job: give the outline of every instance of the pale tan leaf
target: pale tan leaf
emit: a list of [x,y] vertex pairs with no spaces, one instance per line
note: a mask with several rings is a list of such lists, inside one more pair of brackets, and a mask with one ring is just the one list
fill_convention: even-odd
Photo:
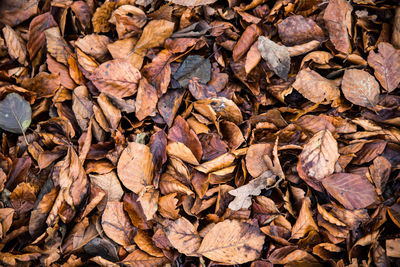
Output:
[[241,264],[258,259],[260,255],[264,242],[265,237],[258,227],[242,222],[235,220],[226,220],[216,224],[205,236],[199,248],[198,253],[214,261],[230,264]]
[[379,96],[380,92],[379,85],[373,76],[366,72],[362,70],[354,69],[346,69],[342,81],[342,91],[346,99],[352,103],[360,106],[374,108],[379,100]]
[[121,181],[125,187],[137,194],[139,194],[147,185],[151,185],[153,177],[153,168],[152,155],[149,147],[145,145],[134,142],[129,142],[127,147],[123,151],[119,159],[117,167],[118,175]]
[[158,209],[158,207],[159,191],[150,186],[144,189],[140,194],[138,200],[140,203],[143,209],[144,215],[145,215],[147,220],[151,220]]
[[108,201],[120,201],[124,193],[117,176],[114,171],[104,174],[89,174],[89,176],[91,183],[97,186],[102,189],[105,193],[106,194],[104,198],[100,203],[99,205],[101,210],[103,209]]
[[53,28],[45,29],[44,33],[46,37],[47,50],[50,54],[51,56],[55,58],[56,61],[65,65],[68,66],[68,58],[72,56],[72,52],[65,40],[62,37],[60,31],[58,27],[51,27]]
[[181,218],[172,222],[166,227],[165,232],[168,239],[174,248],[178,250],[179,252],[184,254],[188,256],[198,256],[197,250],[200,248],[201,239],[196,229],[192,223],[182,216]]
[[5,41],[7,45],[9,55],[12,59],[16,59],[19,63],[23,65],[27,65],[27,52],[25,44],[21,37],[9,26],[5,25],[6,26],[2,29]]

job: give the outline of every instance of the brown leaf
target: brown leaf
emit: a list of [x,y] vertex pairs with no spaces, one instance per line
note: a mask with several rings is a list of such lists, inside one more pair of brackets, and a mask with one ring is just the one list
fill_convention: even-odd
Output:
[[173,142],[178,142],[182,143],[191,150],[194,156],[196,157],[197,161],[200,161],[202,156],[202,147],[200,142],[197,136],[194,131],[190,129],[188,124],[181,116],[177,116],[173,125],[174,126],[169,129],[168,137],[168,141],[169,140]]
[[160,249],[155,246],[149,234],[149,232],[142,230],[138,230],[136,235],[134,239],[135,242],[139,248],[152,256],[159,257],[164,257],[164,255]]
[[192,151],[184,144],[180,142],[170,142],[167,146],[166,148],[168,156],[172,156],[178,158],[193,165],[199,165],[199,163],[197,159],[194,155]]
[[389,257],[400,258],[400,239],[398,238],[394,239],[390,239],[386,240],[386,255]]
[[370,165],[369,170],[371,174],[371,177],[376,187],[377,191],[377,192],[380,196],[385,190],[385,188],[389,178],[391,170],[391,164],[386,158],[382,156],[379,156],[374,159],[373,164],[374,165]]
[[142,207],[145,216],[148,221],[153,219],[154,216],[158,209],[158,207],[159,191],[155,189],[150,186],[144,188],[140,193],[138,200]]
[[132,193],[126,193],[123,198],[124,209],[128,214],[131,221],[134,226],[144,230],[145,229],[150,229],[151,227],[151,223],[147,221],[142,207],[138,201],[138,197],[136,194]]
[[262,33],[261,29],[255,24],[251,24],[246,28],[241,37],[235,46],[233,50],[233,52],[232,57],[234,61],[237,61],[241,59],[249,49],[252,45]]
[[67,67],[60,63],[59,63],[49,55],[47,55],[47,61],[46,61],[49,71],[54,74],[59,74],[60,76],[60,83],[66,88],[70,89],[74,89],[76,86],[75,82],[72,79],[70,75]]
[[163,195],[166,195],[172,193],[177,193],[189,195],[193,195],[194,194],[189,188],[167,173],[163,173],[161,177],[160,182],[160,190]]
[[372,161],[373,160],[385,150],[387,143],[386,141],[380,140],[375,140],[375,141],[367,143],[363,146],[362,146],[361,150],[357,152],[357,156],[352,162],[352,163],[357,164],[361,164]]
[[258,49],[258,41],[256,41],[250,48],[246,56],[245,65],[245,70],[246,74],[248,74],[252,71],[251,70],[255,68],[261,60],[261,54],[259,50]]
[[152,20],[146,25],[140,38],[136,44],[134,49],[134,53],[130,59],[130,61],[136,68],[140,69],[143,63],[143,58],[146,53],[148,49],[162,45],[167,38],[171,36],[174,28],[174,23],[166,20]]
[[258,227],[242,222],[235,220],[226,220],[216,224],[205,236],[199,248],[198,253],[214,261],[230,264],[240,264],[255,260],[259,258],[264,242],[264,236],[261,232]]
[[299,239],[305,236],[311,231],[313,231],[313,230],[318,232],[318,227],[313,219],[312,214],[310,209],[311,203],[310,199],[307,197],[308,198],[304,198],[300,212],[295,224],[293,225],[291,238],[294,239]]
[[37,93],[38,95],[38,99],[41,98],[46,98],[53,97],[60,86],[60,78],[59,74],[49,74],[45,72],[40,72],[32,79],[26,80],[23,81],[22,86],[28,89]]
[[98,33],[103,32],[107,32],[111,30],[110,24],[108,21],[111,16],[112,12],[114,9],[116,3],[111,1],[107,1],[97,8],[93,16],[92,20],[93,28],[94,32]]
[[96,60],[103,61],[107,58],[108,52],[107,45],[112,41],[108,37],[104,35],[94,34],[89,34],[82,38],[79,38],[75,43],[76,46],[82,51],[86,54],[91,56],[95,58]]
[[107,236],[117,243],[123,246],[127,246],[133,244],[134,237],[135,231],[128,218],[125,214],[123,208],[123,203],[118,201],[109,201],[106,206],[101,219],[101,224],[104,231]]
[[278,29],[279,36],[283,43],[283,44],[291,46],[306,43],[313,40],[324,41],[324,34],[322,30],[313,20],[309,18],[305,18],[300,15],[294,15],[285,19],[277,25]]
[[127,38],[125,39],[116,41],[107,45],[107,48],[111,55],[112,55],[113,59],[128,59],[137,41],[137,38]]
[[337,50],[345,54],[351,53],[351,45],[348,30],[350,30],[351,24],[351,13],[353,9],[350,3],[345,0],[334,0],[329,2],[324,14],[324,20],[329,33],[330,39],[333,44]]
[[143,67],[143,74],[148,80],[156,89],[159,95],[166,93],[170,82],[171,76],[171,69],[170,62],[174,59],[173,54],[170,50],[164,49],[154,58],[153,58],[152,62],[148,64]]
[[146,78],[142,77],[139,83],[137,96],[136,99],[136,116],[140,121],[144,119],[148,116],[153,115],[155,111],[158,99],[156,89],[148,82]]
[[321,181],[323,185],[330,195],[331,195],[337,200],[345,207],[348,209],[360,209],[365,208],[372,204],[376,202],[377,197],[374,186],[363,176],[357,174],[341,173],[337,173],[329,176]]
[[254,144],[249,147],[246,154],[246,166],[247,170],[251,176],[256,177],[260,176],[260,175],[268,170],[268,168],[263,158],[264,154],[265,155],[271,156],[273,146],[269,144]]
[[184,254],[188,256],[197,256],[198,254],[197,252],[200,246],[201,239],[194,225],[184,217],[182,217],[172,222],[166,227],[165,232],[168,239],[174,248],[178,250],[179,252]]
[[145,145],[134,142],[129,142],[127,147],[123,151],[119,159],[117,167],[118,175],[121,181],[125,187],[134,192],[138,194],[147,186],[152,184],[153,174],[153,168],[152,155],[150,149]]
[[147,18],[145,12],[139,8],[132,5],[122,5],[117,8],[112,14],[109,22],[115,24],[119,39],[123,39],[139,33],[141,32],[141,28],[146,24]]
[[208,5],[213,3],[217,1],[215,0],[171,0],[172,3],[179,5],[192,7],[199,6]]
[[297,265],[296,263],[304,264],[306,266],[312,266],[313,263],[317,261],[316,260],[315,258],[305,251],[297,248],[297,246],[287,246],[285,247],[279,248],[273,251],[268,258],[271,263],[276,264],[282,264],[289,265],[291,262],[293,265]]
[[368,64],[375,70],[374,74],[384,89],[386,89],[389,93],[396,89],[400,82],[400,54],[390,43],[382,42],[378,44],[379,53],[375,53],[374,51],[370,51],[368,58]]
[[72,3],[71,8],[71,9],[75,14],[80,23],[84,29],[84,30],[88,30],[90,28],[90,24],[93,13],[89,4],[83,1],[76,1]]
[[176,198],[177,194],[176,193],[172,193],[165,196],[160,197],[158,201],[159,210],[158,208],[158,210],[163,217],[175,220],[179,218],[179,209],[177,209],[178,199]]
[[38,9],[39,1],[35,0],[29,0],[25,1],[17,0],[6,0],[2,1],[0,11],[0,21],[5,24],[7,24],[11,26],[15,26],[23,22],[28,19],[32,16],[38,13]]
[[237,125],[232,122],[228,121],[224,121],[220,123],[220,128],[224,138],[227,142],[231,149],[236,150],[245,140],[242,133],[240,129]]
[[140,72],[134,67],[126,60],[120,59],[114,59],[106,62],[100,65],[93,73],[90,77],[90,79],[98,89],[100,91],[108,94],[113,96],[121,98],[130,96],[136,93],[141,76]]
[[44,31],[46,38],[47,50],[50,54],[56,61],[65,65],[68,66],[68,58],[72,56],[72,52],[65,40],[62,37],[60,31],[58,27],[53,27],[45,30]]
[[1,232],[0,235],[2,239],[5,238],[7,232],[10,228],[12,224],[13,221],[14,209],[10,208],[1,208],[0,211],[0,221],[1,229],[0,227]]
[[312,70],[307,68],[302,70],[297,74],[296,79],[292,86],[298,91],[306,98],[311,101],[315,103],[329,104],[334,100],[340,97],[340,92],[334,82],[327,79],[322,76],[316,72]]
[[179,107],[181,104],[184,94],[185,91],[180,89],[174,90],[170,90],[159,99],[157,106],[159,112],[162,117],[169,127],[171,127]]
[[166,162],[167,158],[166,150],[167,142],[167,137],[164,131],[165,130],[161,130],[151,136],[149,144],[150,150],[152,154],[152,158],[154,166],[154,177],[153,184],[157,189],[162,169],[162,165]]
[[[124,265],[134,267],[155,266],[163,266],[163,264],[167,261],[166,258],[155,257],[151,256],[144,252],[138,249],[136,249],[136,250],[128,255],[122,262]],[[115,265],[118,266],[120,265]]]
[[79,86],[74,89],[74,90],[72,94],[72,109],[79,125],[82,130],[87,130],[89,123],[90,119],[93,115],[93,104],[91,100],[89,98],[89,92],[86,86]]
[[235,158],[234,154],[229,153],[225,153],[220,156],[215,158],[212,160],[203,163],[195,168],[197,170],[207,174],[214,171],[230,166],[234,162]]
[[11,205],[17,213],[21,215],[22,214],[27,212],[33,209],[36,199],[36,191],[34,187],[30,184],[28,183],[21,183],[17,185],[17,186],[13,191],[10,196],[10,199]]
[[100,188],[105,192],[105,196],[101,203],[99,205],[99,210],[103,210],[108,201],[120,201],[124,193],[117,176],[114,171],[104,174],[89,174],[89,177],[92,184],[95,185]]
[[352,69],[346,69],[342,81],[342,90],[345,98],[354,104],[361,106],[366,107],[374,108],[378,101],[380,92],[379,85],[373,76],[366,72],[362,70]]
[[29,53],[31,61],[39,51],[46,43],[44,31],[49,28],[57,26],[57,24],[54,19],[50,12],[45,13],[40,15],[33,18],[29,26],[29,32],[28,36],[27,49]]
[[101,93],[99,97],[98,96],[97,101],[105,116],[112,130],[118,129],[117,128],[121,119],[121,111],[113,105],[109,98],[103,93]]
[[337,142],[329,130],[324,130],[315,134],[304,147],[301,156],[301,161],[302,167],[306,174],[311,178],[315,179],[320,180],[334,172],[335,164],[339,157],[338,148]]
[[19,63],[23,65],[27,65],[27,52],[24,41],[22,39],[10,26],[6,25],[4,25],[6,26],[2,29],[5,41],[6,41],[9,56],[13,59],[18,61]]

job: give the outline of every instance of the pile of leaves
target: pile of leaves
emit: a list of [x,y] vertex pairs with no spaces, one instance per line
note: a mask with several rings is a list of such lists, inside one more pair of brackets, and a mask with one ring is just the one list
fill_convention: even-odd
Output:
[[0,265],[9,266],[202,266],[247,264],[253,266],[400,266],[400,7],[397,0],[252,0],[247,1],[231,0],[105,0],[1,0],[0,5],[0,128]]

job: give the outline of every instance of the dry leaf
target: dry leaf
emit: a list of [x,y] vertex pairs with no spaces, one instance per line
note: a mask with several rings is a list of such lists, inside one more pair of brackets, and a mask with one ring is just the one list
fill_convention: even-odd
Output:
[[172,222],[166,227],[165,232],[168,239],[171,243],[173,247],[177,249],[179,252],[184,254],[188,256],[198,256],[197,252],[200,246],[201,240],[196,229],[192,223],[183,217]]
[[117,176],[114,171],[104,174],[89,174],[89,176],[91,183],[97,186],[102,189],[105,193],[105,196],[103,201],[99,205],[101,210],[104,208],[108,201],[120,201],[124,193]]
[[198,253],[214,261],[230,264],[240,264],[255,260],[259,258],[264,242],[264,236],[261,232],[258,227],[242,222],[235,220],[226,220],[216,224],[205,236],[199,248]]
[[145,145],[134,142],[129,142],[127,147],[123,151],[119,159],[117,167],[118,176],[125,187],[137,194],[138,194],[147,186],[152,184],[153,174],[153,168],[152,155],[149,147]]
[[104,2],[101,6],[97,8],[93,16],[92,21],[94,32],[98,33],[103,32],[107,32],[111,30],[110,24],[108,21],[111,16],[112,12],[114,9],[116,3],[112,1],[106,1],[108,2]]
[[362,70],[350,69],[345,71],[342,82],[342,90],[345,98],[354,104],[361,106],[366,107],[374,108],[378,101],[380,92],[379,85],[373,76],[366,72]]
[[322,183],[330,195],[331,195],[342,204],[345,208],[350,209],[360,209],[365,208],[372,204],[376,202],[377,197],[374,186],[370,183],[368,179],[363,176],[357,174],[343,173],[337,173],[339,174],[334,174],[322,180]]
[[351,13],[353,9],[350,3],[345,0],[333,0],[329,2],[323,17],[328,30],[331,42],[332,42],[337,50],[345,54],[351,53],[351,46],[350,39],[348,31],[351,26]]
[[305,236],[311,231],[317,231],[318,233],[318,227],[313,219],[313,217],[310,209],[311,203],[311,202],[309,198],[304,198],[303,201],[301,209],[299,215],[295,224],[293,225],[291,238],[294,239],[299,239]]
[[159,191],[151,187],[146,187],[142,192],[141,190],[138,200],[142,207],[145,216],[148,221],[152,220],[154,216],[158,209],[158,207]]
[[340,97],[340,92],[334,82],[327,79],[322,76],[316,72],[312,70],[307,68],[300,71],[296,77],[296,81],[291,85],[298,91],[307,99],[315,103],[329,104],[334,100]]
[[378,46],[379,51],[376,54],[374,51],[370,51],[368,58],[368,64],[375,70],[374,74],[384,89],[385,89],[389,92],[391,92],[397,88],[400,82],[400,53],[390,44],[385,42],[381,42]]
[[266,189],[271,186],[275,183],[275,176],[270,171],[266,171],[259,177],[252,180],[248,183],[234,190],[229,191],[229,195],[230,194],[236,197],[232,202],[230,202],[228,207],[232,210],[239,210],[243,208],[248,208],[252,205],[251,196],[256,196],[260,195],[262,189]]
[[217,1],[215,0],[171,0],[172,3],[179,5],[192,7],[199,6],[208,5],[213,3]]
[[142,77],[139,83],[138,90],[138,91],[136,99],[136,117],[140,120],[142,120],[151,115],[154,114],[158,100],[157,93],[156,89],[148,82],[146,78]]
[[314,135],[304,147],[300,157],[301,164],[303,169],[308,176],[315,179],[320,180],[333,173],[334,172],[335,164],[339,157],[338,148],[337,142],[329,130],[322,130]]
[[128,217],[125,214],[123,208],[123,203],[118,201],[109,201],[106,206],[101,219],[101,224],[104,231],[107,236],[117,243],[123,246],[127,246],[133,244],[134,236],[135,233],[134,228],[131,224]]
[[134,67],[126,60],[120,59],[114,59],[106,62],[100,65],[93,73],[90,77],[90,79],[98,89],[100,91],[106,93],[115,97],[121,98],[130,96],[136,93],[141,76],[140,72]]
[[262,33],[261,29],[255,24],[251,24],[246,28],[241,37],[238,41],[233,50],[233,52],[232,57],[234,61],[237,61],[241,59],[249,49],[252,45]]
[[11,58],[17,60],[20,64],[25,65],[27,65],[27,52],[24,41],[22,39],[10,26],[6,25],[4,25],[6,26],[2,29],[5,41],[7,45],[8,51],[9,54]]
[[270,69],[277,75],[281,78],[286,80],[290,69],[290,56],[287,47],[283,46],[284,45],[279,45],[264,36],[260,36],[258,39],[258,48],[260,52],[262,57],[267,63]]

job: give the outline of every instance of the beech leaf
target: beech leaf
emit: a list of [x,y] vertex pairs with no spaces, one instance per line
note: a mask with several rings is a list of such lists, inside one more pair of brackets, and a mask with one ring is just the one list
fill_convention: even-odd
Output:
[[264,36],[260,36],[258,39],[258,48],[260,52],[263,59],[265,60],[272,71],[281,78],[286,80],[290,69],[290,65],[291,59],[287,47],[283,45],[279,45],[268,38]]
[[31,122],[32,111],[29,102],[22,98],[18,93],[12,93],[8,95],[7,94],[6,98],[0,101],[0,128],[13,133],[21,134],[25,133]]
[[179,68],[174,75],[174,79],[176,79],[182,87],[187,87],[191,78],[193,77],[197,77],[201,83],[206,83],[210,80],[211,76],[211,64],[208,58],[204,58],[198,55],[189,55],[183,62]]

